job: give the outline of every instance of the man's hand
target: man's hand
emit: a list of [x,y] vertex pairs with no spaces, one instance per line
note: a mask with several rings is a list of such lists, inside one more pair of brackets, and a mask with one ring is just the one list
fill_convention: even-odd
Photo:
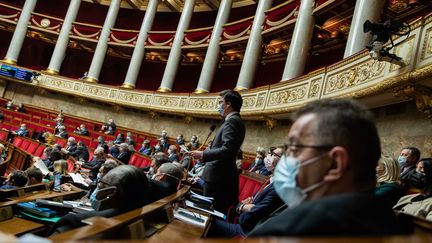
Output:
[[196,159],[201,160],[203,156],[203,151],[194,150],[196,151],[191,151],[190,153],[193,158]]

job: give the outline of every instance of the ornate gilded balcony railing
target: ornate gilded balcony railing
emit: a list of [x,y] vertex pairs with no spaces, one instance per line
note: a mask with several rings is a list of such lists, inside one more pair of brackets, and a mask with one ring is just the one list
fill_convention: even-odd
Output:
[[[341,97],[365,98],[383,94],[387,94],[394,97],[393,93],[406,85],[432,85],[432,14],[425,17],[420,18],[410,23],[412,31],[408,38],[403,37],[396,39],[394,53],[404,59],[407,65],[403,67],[393,64],[372,60],[366,51],[360,53],[327,67],[320,69],[294,80],[249,90],[243,91],[244,104],[241,113],[247,119],[268,119],[277,118],[300,107],[306,103],[316,99]],[[36,88],[52,90],[58,92],[123,106],[158,112],[189,116],[206,117],[217,117],[218,94],[214,93],[200,95],[191,93],[162,93],[146,91],[128,90],[117,87],[87,83],[83,81],[43,73],[31,84]],[[375,100],[375,106],[384,105]]]

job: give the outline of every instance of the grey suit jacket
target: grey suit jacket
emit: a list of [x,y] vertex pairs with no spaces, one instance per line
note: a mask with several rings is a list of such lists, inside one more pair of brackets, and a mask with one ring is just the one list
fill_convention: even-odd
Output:
[[245,127],[240,115],[237,113],[232,115],[222,124],[215,137],[210,147],[205,150],[203,154],[203,160],[206,164],[203,174],[202,179],[207,182],[225,184],[229,184],[234,180],[238,180],[238,177],[236,165],[236,157],[241,145],[242,145],[245,135]]

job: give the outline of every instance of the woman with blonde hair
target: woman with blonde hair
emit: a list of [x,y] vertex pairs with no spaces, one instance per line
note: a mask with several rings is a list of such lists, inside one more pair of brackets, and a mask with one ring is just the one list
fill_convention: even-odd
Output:
[[375,196],[382,198],[383,202],[389,207],[393,207],[404,194],[403,188],[400,184],[400,168],[397,160],[389,156],[383,155],[380,159],[377,165],[376,169],[377,181],[377,185],[375,189]]

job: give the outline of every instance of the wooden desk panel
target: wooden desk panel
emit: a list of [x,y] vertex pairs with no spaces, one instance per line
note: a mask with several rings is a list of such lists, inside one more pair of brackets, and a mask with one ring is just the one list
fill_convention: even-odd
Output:
[[62,198],[60,199],[76,198],[80,196],[83,191],[83,190],[78,191],[62,192],[58,192],[42,190],[43,191],[37,191],[29,193],[27,193],[24,195],[20,197],[16,197],[8,198],[9,201],[1,202],[0,203],[0,207],[9,206],[17,204],[22,202],[26,202],[33,201],[37,199],[45,199]]
[[15,235],[20,235],[26,233],[31,232],[42,229],[46,226],[42,224],[41,224],[28,220],[20,218],[14,217],[14,218],[4,221],[0,222],[0,230],[3,232]]
[[177,219],[175,219],[165,227],[150,237],[148,241],[151,242],[175,242],[181,240],[195,239],[199,239],[203,234],[206,228],[201,228],[181,221]]

